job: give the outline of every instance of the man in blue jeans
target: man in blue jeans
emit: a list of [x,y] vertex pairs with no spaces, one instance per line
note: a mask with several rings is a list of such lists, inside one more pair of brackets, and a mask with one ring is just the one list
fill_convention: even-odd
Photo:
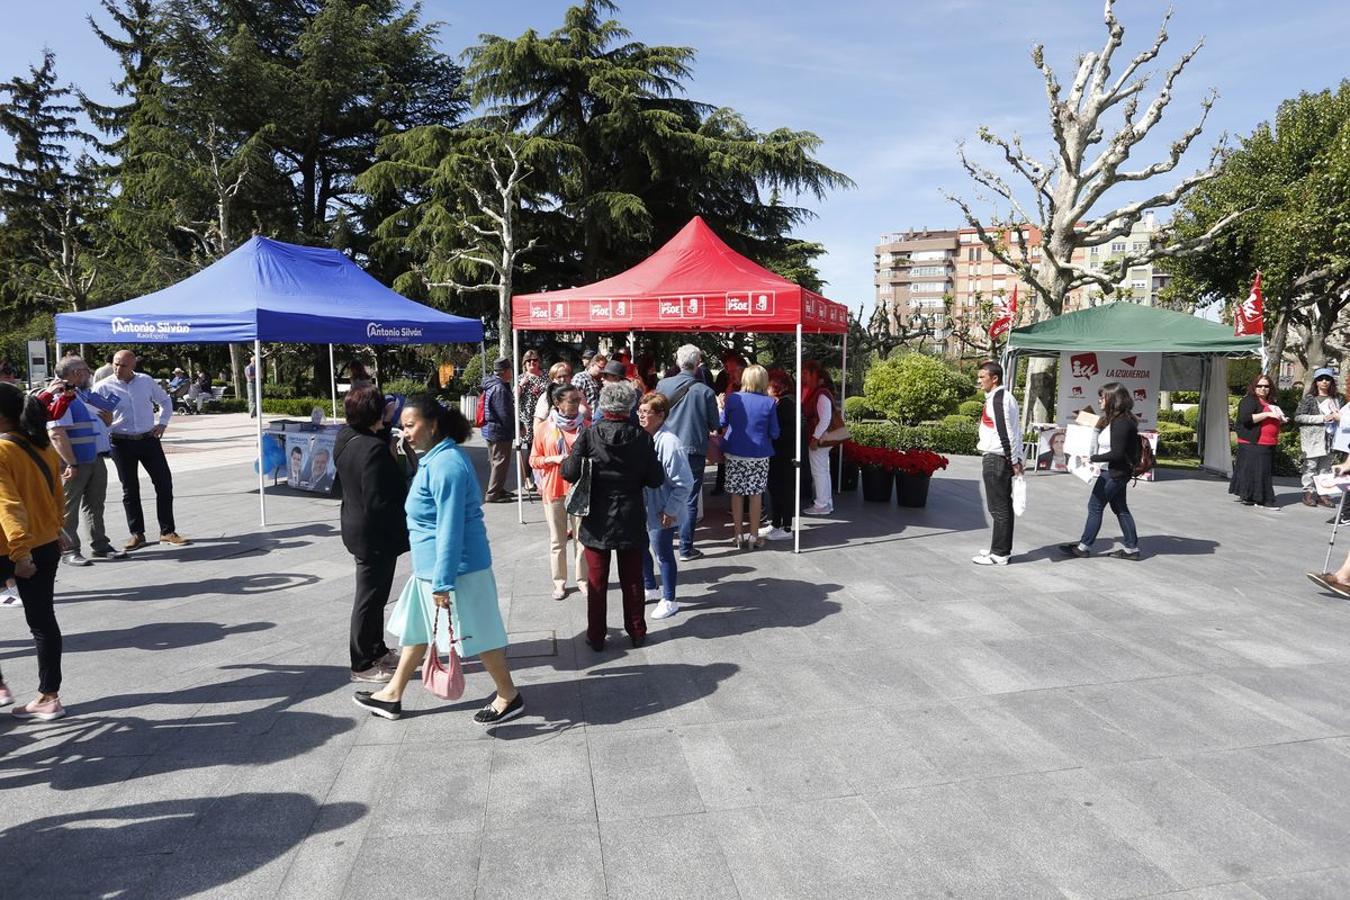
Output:
[[655,390],[667,397],[671,407],[665,426],[679,438],[693,477],[687,505],[679,524],[679,556],[682,561],[697,559],[703,555],[694,545],[693,539],[704,474],[709,436],[719,428],[719,413],[714,391],[694,374],[702,361],[701,350],[687,343],[677,350],[675,359],[680,373],[661,380]]

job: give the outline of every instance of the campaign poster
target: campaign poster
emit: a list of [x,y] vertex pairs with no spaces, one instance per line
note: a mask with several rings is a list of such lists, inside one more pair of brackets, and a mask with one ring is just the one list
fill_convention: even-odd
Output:
[[287,483],[293,488],[316,493],[330,493],[336,469],[333,460],[333,452],[336,434],[330,431],[318,432],[286,432],[286,461]]
[[1112,353],[1097,351],[1074,352],[1066,351],[1061,354],[1059,379],[1058,424],[1065,425],[1072,421],[1079,411],[1088,407],[1099,413],[1098,392],[1105,383],[1118,382],[1131,394],[1134,402],[1133,411],[1138,419],[1141,431],[1157,428],[1157,408],[1162,362],[1161,353]]
[[1040,432],[1038,440],[1037,454],[1034,471],[1043,472],[1068,473],[1069,469],[1069,457],[1065,450],[1065,444],[1067,433],[1066,429],[1062,427]]

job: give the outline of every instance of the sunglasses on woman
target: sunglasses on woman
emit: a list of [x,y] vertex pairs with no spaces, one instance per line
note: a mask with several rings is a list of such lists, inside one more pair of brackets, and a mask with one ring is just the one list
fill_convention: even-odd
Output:
[[1273,385],[1267,384],[1258,384],[1254,386],[1257,389],[1271,389]]

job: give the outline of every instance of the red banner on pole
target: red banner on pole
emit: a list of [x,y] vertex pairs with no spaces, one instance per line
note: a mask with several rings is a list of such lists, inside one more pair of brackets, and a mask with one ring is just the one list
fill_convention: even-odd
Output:
[[1263,298],[1261,286],[1261,273],[1257,272],[1248,298],[1236,308],[1234,317],[1235,331],[1235,336],[1263,335],[1264,329],[1264,321]]
[[996,311],[996,316],[989,329],[990,341],[996,340],[1010,329],[1017,313],[1017,294],[1018,286],[1015,282],[1010,301],[1006,306],[1000,306]]

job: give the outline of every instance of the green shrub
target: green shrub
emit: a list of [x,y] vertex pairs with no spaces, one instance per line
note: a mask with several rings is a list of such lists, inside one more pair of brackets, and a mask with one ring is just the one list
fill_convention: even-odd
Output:
[[1294,428],[1280,433],[1273,457],[1273,471],[1275,475],[1286,476],[1296,476],[1300,474],[1302,454],[1298,428]]
[[1185,424],[1182,411],[1178,410],[1159,409],[1157,412],[1157,418],[1159,422],[1167,422],[1180,425]]
[[1255,358],[1229,360],[1227,379],[1230,394],[1245,395],[1249,384],[1261,370],[1260,360]]
[[279,416],[308,418],[313,408],[317,406],[324,410],[325,415],[332,415],[332,399],[315,397],[297,398],[282,398],[274,399],[264,394],[263,401],[263,410],[266,414]]
[[874,413],[867,405],[865,398],[858,396],[846,397],[843,403],[843,417],[849,421],[860,421],[874,417]]
[[1194,457],[1198,455],[1198,445],[1196,441],[1177,434],[1164,435],[1160,432],[1157,448],[1157,456],[1165,458],[1183,458]]
[[1160,437],[1165,435],[1170,439],[1179,439],[1184,438],[1191,439],[1195,439],[1195,430],[1187,426],[1170,422],[1160,421],[1157,427]]
[[384,393],[398,394],[406,396],[428,392],[427,383],[423,380],[408,378],[395,378],[383,382],[382,389]]
[[911,423],[938,418],[954,411],[961,400],[969,395],[972,387],[971,379],[937,358],[919,353],[910,353],[899,356],[894,356],[873,366],[865,376],[864,395],[868,406],[893,421]]
[[1198,428],[1198,422],[1200,414],[1200,408],[1198,405],[1182,410],[1183,423],[1189,427],[1194,429]]
[[238,413],[247,411],[247,401],[243,399],[224,399],[216,402],[207,406],[205,414],[226,413]]
[[978,400],[967,400],[960,403],[957,408],[957,412],[973,420],[977,420],[982,414],[984,407],[984,399]]
[[854,441],[864,445],[904,450],[915,449],[927,449],[946,454],[973,455],[977,454],[978,426],[975,422],[967,422],[960,424],[901,425],[891,422],[864,422],[851,426]]
[[1178,403],[1200,403],[1200,395],[1198,391],[1173,391],[1171,394],[1173,402]]
[[462,368],[458,370],[459,381],[465,393],[478,393],[483,379],[483,363],[482,354],[474,354]]
[[939,424],[945,425],[960,426],[973,423],[976,421],[969,416],[958,413],[954,413],[943,417]]

